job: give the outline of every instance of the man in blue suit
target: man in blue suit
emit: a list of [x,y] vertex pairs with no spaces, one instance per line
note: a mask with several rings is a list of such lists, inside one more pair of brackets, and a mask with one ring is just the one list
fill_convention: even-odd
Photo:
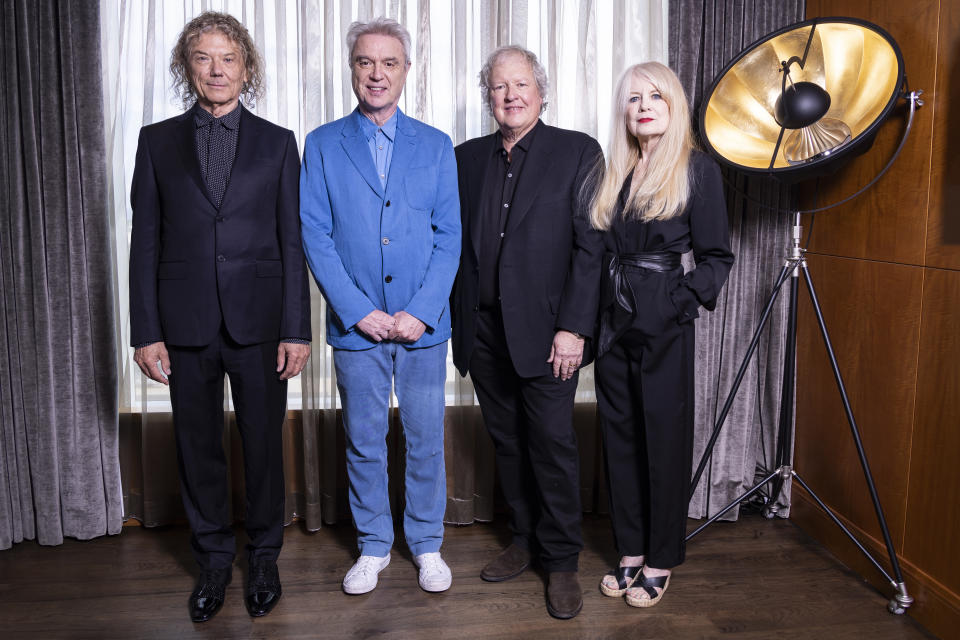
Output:
[[409,67],[410,36],[404,27],[391,19],[378,18],[368,23],[353,23],[347,35],[353,88],[359,105],[350,115],[317,128],[306,138],[300,185],[302,233],[308,263],[327,302],[327,342],[332,346],[347,439],[347,465],[350,487],[349,498],[361,556],[342,581],[347,594],[367,593],[376,587],[379,572],[389,564],[394,532],[388,492],[386,439],[391,385],[395,387],[406,443],[404,535],[419,570],[419,586],[429,592],[445,591],[451,584],[451,572],[440,556],[446,495],[443,438],[444,391],[450,322],[449,295],[459,264],[460,220],[456,166],[450,137],[402,113],[397,107]]

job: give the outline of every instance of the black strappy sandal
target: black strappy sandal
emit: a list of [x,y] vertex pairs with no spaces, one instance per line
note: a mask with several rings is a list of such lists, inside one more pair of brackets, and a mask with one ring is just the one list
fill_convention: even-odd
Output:
[[619,566],[615,569],[608,572],[606,576],[615,576],[619,589],[612,589],[605,585],[602,579],[600,583],[600,590],[604,595],[612,597],[621,597],[634,583],[642,572],[643,565],[637,566]]
[[[641,608],[646,608],[654,606],[662,598],[668,587],[671,575],[652,577],[645,576],[642,573],[631,588],[639,590],[642,589],[650,598],[640,598],[633,594],[627,593],[625,598],[628,605]],[[656,589],[660,589],[659,595]]]

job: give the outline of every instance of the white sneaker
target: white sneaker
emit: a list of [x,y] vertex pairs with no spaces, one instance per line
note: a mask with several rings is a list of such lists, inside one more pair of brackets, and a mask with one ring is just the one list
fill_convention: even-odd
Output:
[[362,555],[347,573],[343,580],[342,587],[345,593],[353,595],[368,593],[376,587],[378,582],[378,574],[390,563],[390,555],[381,557]]
[[440,552],[431,552],[415,556],[414,561],[419,568],[419,584],[422,589],[429,592],[441,592],[450,588],[452,581],[452,575],[450,569],[441,557]]

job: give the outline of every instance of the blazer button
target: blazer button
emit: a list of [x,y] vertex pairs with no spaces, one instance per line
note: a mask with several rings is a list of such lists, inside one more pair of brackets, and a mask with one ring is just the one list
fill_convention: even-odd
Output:
[[217,261],[220,262],[225,262],[226,260],[226,258],[222,255],[218,255],[217,257]]
[[479,305],[475,305],[473,309],[474,313],[480,312],[479,311]]
[[386,283],[390,283],[392,281],[392,277],[391,275],[387,275],[384,280],[385,280]]
[[223,222],[225,218],[222,216],[217,216],[216,219],[217,222]]
[[385,204],[386,207],[390,207],[391,205],[391,201],[389,200],[387,200]]

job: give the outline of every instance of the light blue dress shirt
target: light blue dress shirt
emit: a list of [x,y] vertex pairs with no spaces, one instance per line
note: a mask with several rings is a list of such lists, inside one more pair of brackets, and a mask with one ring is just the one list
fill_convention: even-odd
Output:
[[356,110],[353,115],[359,120],[362,133],[367,140],[377,171],[382,187],[385,188],[391,162],[397,123],[397,110],[381,127]]

